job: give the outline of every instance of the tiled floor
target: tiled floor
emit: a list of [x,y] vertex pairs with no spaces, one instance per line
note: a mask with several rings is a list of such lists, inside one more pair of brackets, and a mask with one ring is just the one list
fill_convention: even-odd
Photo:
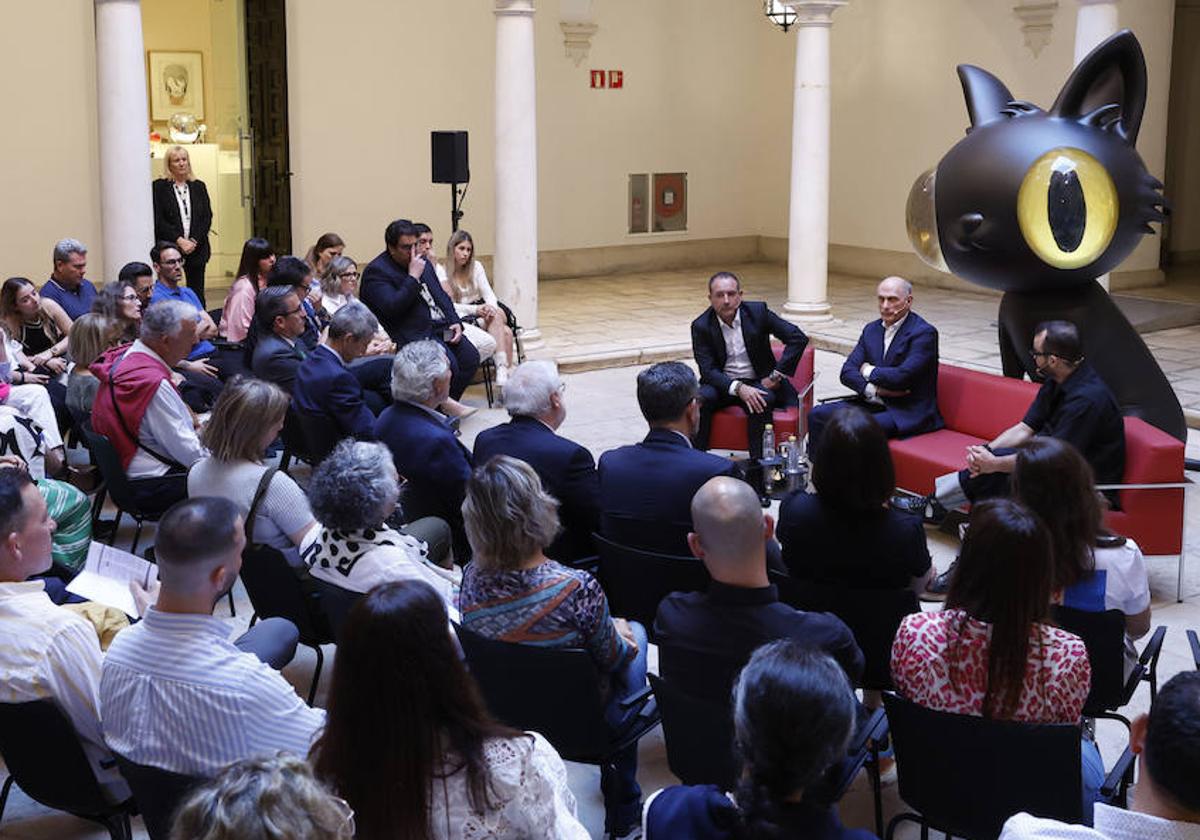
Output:
[[[688,341],[687,324],[704,306],[704,280],[711,272],[695,271],[555,282],[542,285],[542,328],[553,355],[584,368],[596,363],[581,361],[599,351],[623,350],[633,359],[677,356]],[[595,454],[642,437],[646,429],[634,399],[633,380],[640,367],[627,365],[567,374],[568,417],[560,432],[588,446]],[[1160,665],[1160,682],[1193,665],[1183,630],[1200,625],[1200,489],[1189,489],[1187,569],[1184,603],[1174,603],[1176,563],[1172,557],[1149,560],[1155,625],[1166,624],[1169,630]],[[984,295],[918,290],[917,306],[942,329],[944,357],[995,369],[995,329],[991,326],[997,299]],[[86,822],[45,810],[14,789],[0,832],[0,838],[37,838],[41,840],[100,840],[106,834]],[[836,278],[830,287],[835,316],[843,320],[809,331],[819,342],[854,341],[863,322],[873,316],[873,283],[851,278]],[[597,769],[575,764],[567,766],[582,818],[593,835],[599,837],[603,820]],[[655,731],[641,742],[639,780],[647,794],[674,781],[667,767],[661,732]],[[752,265],[739,268],[750,297],[782,303],[782,275],[777,266]],[[1200,335],[1200,328],[1187,328],[1150,336],[1158,358],[1187,363]],[[861,777],[840,806],[844,822],[868,828],[871,823],[870,794]],[[817,395],[838,393],[837,373],[842,360],[832,352],[817,353]],[[301,690],[306,692],[316,657],[310,650],[302,649],[283,674]],[[464,442],[469,445],[479,431],[506,419],[502,410],[485,408],[464,422]],[[931,549],[938,568],[947,566],[957,551],[952,538],[930,531]],[[1104,724],[1099,735],[1103,754],[1110,763],[1121,751],[1120,726]],[[1181,386],[1192,382],[1194,391],[1180,387],[1200,404],[1200,369],[1185,366],[1188,370],[1174,377]],[[252,610],[242,588],[238,585],[238,617],[230,625],[244,629]],[[885,817],[903,810],[894,785],[885,789]],[[1133,714],[1147,709],[1149,692],[1141,688],[1131,706]],[[1200,432],[1190,433],[1188,456],[1200,457]],[[482,406],[482,388],[469,391],[468,402]],[[323,705],[328,676],[328,665],[316,701]],[[912,830],[898,834],[906,840],[917,835]],[[335,650],[329,646],[325,656],[330,663]],[[137,838],[145,836],[136,820]]]

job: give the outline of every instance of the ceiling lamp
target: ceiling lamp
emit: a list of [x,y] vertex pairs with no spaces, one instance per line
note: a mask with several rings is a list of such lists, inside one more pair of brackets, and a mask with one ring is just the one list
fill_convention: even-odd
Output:
[[795,10],[780,0],[763,0],[764,14],[769,20],[785,32],[793,25],[796,20],[797,14]]

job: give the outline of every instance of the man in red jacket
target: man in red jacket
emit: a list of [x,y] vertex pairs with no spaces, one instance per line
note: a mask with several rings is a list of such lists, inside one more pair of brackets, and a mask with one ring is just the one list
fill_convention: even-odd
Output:
[[100,381],[92,416],[93,429],[111,440],[129,477],[139,509],[146,513],[161,513],[186,496],[186,469],[206,454],[197,437],[193,417],[176,388],[171,369],[188,354],[196,339],[196,315],[194,307],[180,301],[166,301],[152,305],[143,316],[139,339],[131,345],[111,349],[90,367]]

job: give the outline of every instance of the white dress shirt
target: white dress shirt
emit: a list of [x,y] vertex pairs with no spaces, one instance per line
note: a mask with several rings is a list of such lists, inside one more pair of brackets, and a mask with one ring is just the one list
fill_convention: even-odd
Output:
[[726,347],[727,355],[724,372],[735,381],[730,384],[729,395],[735,395],[739,380],[757,378],[747,350],[742,330],[739,307],[731,324],[726,324],[721,318],[717,318]]
[[[157,392],[147,407],[138,430],[139,442],[173,459],[186,468],[207,455],[195,432],[191,413],[178,392],[168,379],[159,383]],[[126,474],[132,479],[162,476],[168,472],[168,467],[139,446],[132,459]],[[138,339],[126,354],[145,353],[166,366],[165,360]]]
[[210,615],[165,613],[150,607],[142,621],[118,634],[103,661],[99,691],[101,719],[105,741],[113,751],[134,762],[184,774],[211,777],[235,761],[285,750],[304,758],[325,724],[325,711],[308,707],[284,677],[251,653],[241,651],[229,641],[230,629],[225,621]]
[[190,238],[190,225],[191,219],[190,196],[190,188],[188,182],[180,183],[174,181],[173,186],[174,194],[180,213],[182,223],[183,235],[185,239]]
[[0,583],[0,635],[5,641],[0,647],[0,703],[19,703],[52,698],[70,721],[79,737],[85,754],[99,783],[112,802],[124,801],[130,794],[103,739],[100,722],[98,695],[102,655],[95,627],[72,611],[53,604],[45,593],[42,580]]
[[1200,840],[1200,824],[1168,820],[1134,811],[1128,811],[1097,802],[1094,815],[1094,828],[1064,823],[1049,819],[1035,817],[1023,812],[1010,817],[1005,825],[999,840]]
[[[892,342],[908,315],[906,313],[904,317],[898,320],[891,325],[885,325],[884,329],[883,344],[883,358],[885,358]],[[868,382],[864,389],[864,396],[870,401],[882,403],[882,400],[877,397],[875,384]],[[859,369],[865,379],[869,377],[875,366],[865,362]]]

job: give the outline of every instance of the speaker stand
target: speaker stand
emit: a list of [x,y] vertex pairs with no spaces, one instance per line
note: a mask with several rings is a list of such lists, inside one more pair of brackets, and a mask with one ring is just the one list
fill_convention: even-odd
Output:
[[463,216],[463,212],[460,208],[462,199],[466,193],[466,187],[460,193],[457,183],[451,183],[452,209],[451,213],[452,227],[452,232],[457,232],[459,226],[459,222]]

